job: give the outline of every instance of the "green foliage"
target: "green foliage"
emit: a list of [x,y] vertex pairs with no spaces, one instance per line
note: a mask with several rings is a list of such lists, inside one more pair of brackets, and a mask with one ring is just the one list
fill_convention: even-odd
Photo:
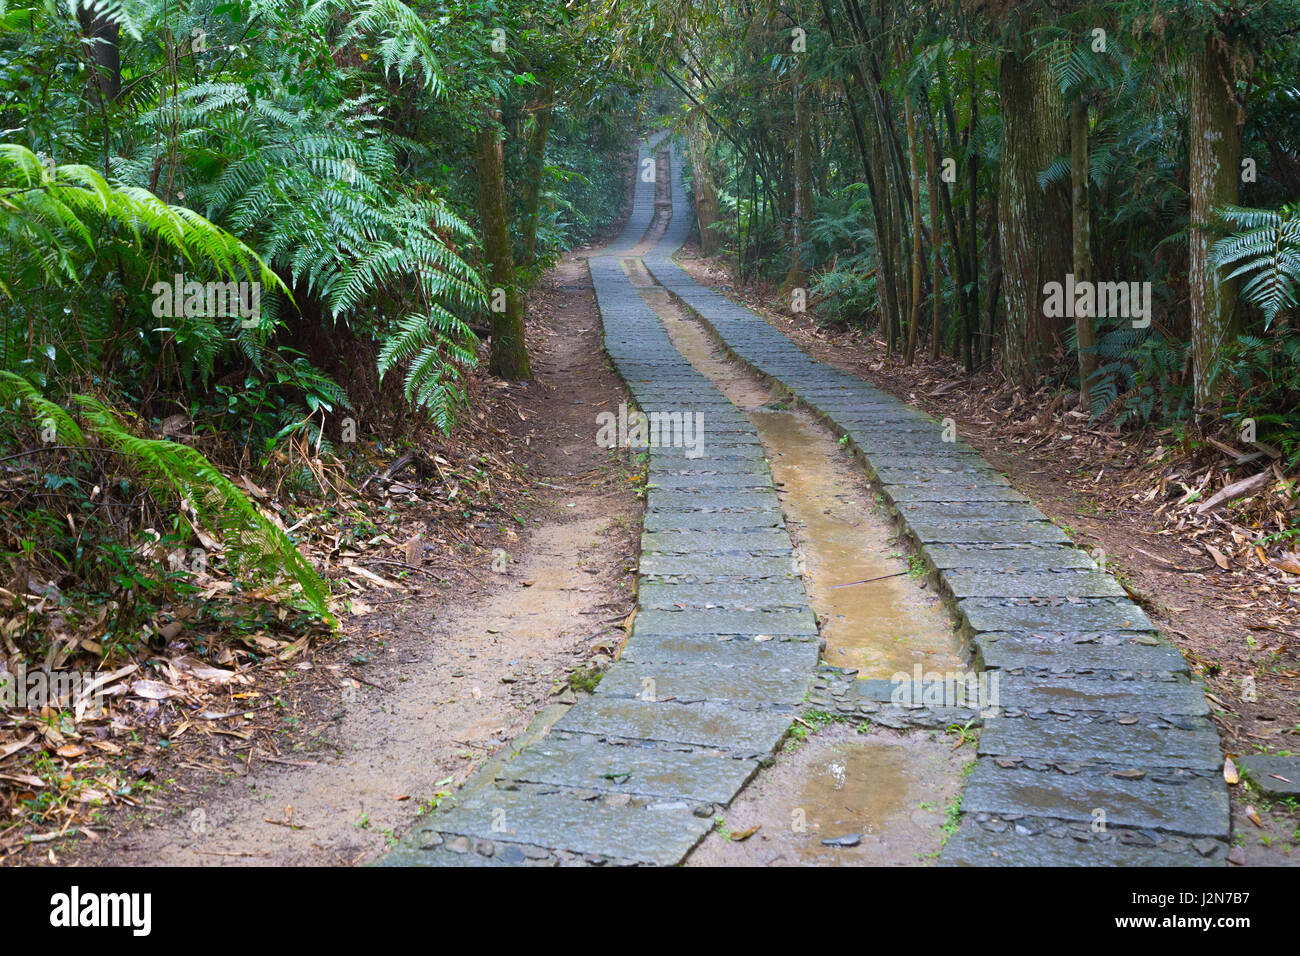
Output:
[[[277,585],[285,576],[297,589],[297,602],[323,620],[335,624],[328,606],[329,590],[286,533],[264,516],[251,501],[194,448],[166,440],[142,438],[130,432],[107,407],[92,397],[78,394],[72,397],[88,427],[88,434],[119,454],[128,468],[142,476],[157,499],[177,501],[196,525],[220,536],[227,564],[245,583]],[[86,444],[86,435],[65,409],[43,397],[31,383],[12,372],[0,371],[0,398],[5,404],[20,403],[29,409],[28,431],[40,432],[53,423],[59,441],[85,455],[94,449]],[[76,483],[76,478],[62,477],[58,481]]]
[[1275,445],[1284,453],[1289,468],[1300,462],[1300,335],[1289,332],[1267,338],[1245,334],[1226,345],[1216,358],[1215,374],[1232,386],[1224,415],[1239,425],[1248,419],[1254,422],[1259,440]]
[[[79,164],[60,165],[51,170],[30,150],[18,144],[0,144],[0,251],[17,264],[15,272],[28,290],[41,284],[77,285],[82,261],[108,252],[96,240],[108,226],[116,226],[113,239],[139,247],[142,238],[152,238],[170,248],[188,263],[199,263],[230,279],[258,279],[272,287],[287,291],[280,280],[244,242],[184,206],[169,206],[144,188],[110,184],[90,167]],[[0,279],[0,290],[13,299],[13,288]]]
[[95,435],[124,456],[129,464],[140,472],[158,494],[180,500],[185,507],[192,509],[199,524],[218,533],[225,549],[226,559],[235,574],[248,582],[278,582],[284,575],[297,586],[300,602],[326,622],[336,623],[328,607],[328,588],[287,535],[263,515],[252,503],[196,449],[166,440],[140,438],[126,430],[108,409],[90,396],[78,395],[75,399]]
[[[0,397],[20,414],[0,438],[40,464],[62,463],[43,479],[93,524],[100,512],[90,498],[105,445],[119,453],[160,498],[179,498],[195,522],[221,534],[234,569],[245,581],[265,583],[287,575],[303,607],[327,617],[324,587],[288,540],[195,448],[143,438],[125,420],[160,421],[184,411],[195,439],[223,466],[276,468],[289,452],[327,456],[343,410],[382,438],[386,429],[451,428],[466,404],[465,374],[477,361],[479,344],[470,327],[488,316],[478,238],[474,138],[489,105],[501,107],[509,193],[517,199],[524,176],[539,165],[544,170],[538,249],[544,263],[618,216],[625,168],[608,160],[623,148],[633,96],[618,79],[589,68],[609,53],[604,40],[589,41],[578,12],[559,2],[457,0],[431,5],[388,0],[204,0],[178,5],[149,0],[76,0],[20,6],[0,0]],[[256,323],[204,307],[161,309],[165,289],[214,282],[261,284]],[[18,519],[35,551],[54,541],[59,559],[87,580],[82,541],[37,500],[24,500]],[[539,75],[558,89],[550,146],[540,165],[521,158]],[[52,458],[13,429],[30,426],[76,449],[91,439],[97,452]],[[148,586],[130,566],[134,547],[116,541],[125,529],[104,527],[104,547],[125,547],[119,575],[124,593]],[[490,50],[491,29],[507,29],[507,50]],[[93,38],[83,35],[92,19],[109,28]]]
[[862,184],[852,184],[836,195],[819,200],[817,210],[808,227],[808,242],[804,245],[813,266],[830,263],[815,275],[810,288],[814,311],[823,322],[843,323],[862,320],[877,309],[876,259],[877,255],[874,232],[868,221],[870,200]]
[[1228,279],[1251,275],[1241,286],[1241,294],[1262,311],[1267,329],[1282,312],[1296,307],[1300,284],[1300,202],[1277,210],[1255,209],[1233,206],[1218,211],[1223,219],[1234,227],[1246,230],[1216,241],[1211,258],[1212,265],[1224,270]]
[[24,405],[29,409],[32,422],[37,425],[37,430],[44,430],[47,422],[53,424],[58,440],[68,445],[81,446],[84,442],[83,433],[72,417],[62,407],[46,398],[27,380],[12,372],[0,370],[0,403],[5,406]]
[[1115,425],[1147,423],[1157,419],[1180,420],[1189,416],[1192,409],[1192,390],[1183,373],[1186,363],[1186,344],[1170,341],[1149,329],[1135,329],[1129,324],[1122,324],[1101,334],[1097,344],[1098,368],[1090,382],[1091,411],[1094,417],[1113,410]]

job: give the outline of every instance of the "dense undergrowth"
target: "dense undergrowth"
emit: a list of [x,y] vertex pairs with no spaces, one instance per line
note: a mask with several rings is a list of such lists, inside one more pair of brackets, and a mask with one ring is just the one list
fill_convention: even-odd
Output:
[[638,92],[612,77],[593,83],[605,47],[585,39],[588,26],[561,4],[485,3],[404,4],[395,0],[245,0],[162,5],[136,0],[62,4],[20,1],[0,5],[0,396],[0,603],[6,665],[108,667],[148,648],[179,607],[236,628],[327,629],[335,622],[328,583],[298,545],[295,515],[341,509],[368,475],[403,457],[431,459],[430,438],[472,415],[470,377],[480,374],[494,309],[481,227],[482,135],[499,141],[513,249],[510,296],[519,296],[564,250],[595,235],[622,213],[628,134],[644,105]]

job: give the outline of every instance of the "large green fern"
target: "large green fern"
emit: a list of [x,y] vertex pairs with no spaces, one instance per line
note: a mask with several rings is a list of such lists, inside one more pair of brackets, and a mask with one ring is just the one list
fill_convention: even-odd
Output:
[[37,430],[43,431],[48,423],[54,426],[56,437],[65,444],[79,447],[85,443],[83,433],[74,420],[62,407],[43,396],[30,381],[12,372],[0,370],[0,404],[7,406],[17,403],[25,405],[31,414],[32,422],[37,425]]
[[1240,288],[1244,297],[1263,311],[1266,329],[1280,313],[1297,305],[1300,292],[1300,202],[1274,210],[1229,206],[1218,210],[1223,220],[1243,231],[1216,241],[1212,252],[1211,268],[1232,269],[1227,278],[1252,275]]
[[[128,431],[108,408],[90,396],[74,395],[74,399],[94,436],[118,453],[149,482],[153,491],[161,497],[179,499],[192,508],[199,525],[220,536],[228,564],[237,577],[248,583],[280,584],[286,579],[298,589],[294,600],[334,627],[337,623],[330,611],[328,587],[286,533],[265,517],[253,503],[195,448],[165,440],[141,438]],[[69,446],[84,447],[84,434],[67,411],[42,395],[31,382],[11,372],[0,370],[0,405],[21,403],[28,408],[34,430],[40,431],[52,424],[60,441]]]
[[285,577],[297,587],[297,601],[334,627],[336,622],[328,607],[328,587],[286,533],[265,517],[250,500],[196,449],[166,440],[141,438],[128,431],[104,405],[89,396],[79,395],[73,397],[95,435],[124,456],[162,496],[178,498],[193,508],[200,524],[221,536],[227,562],[236,575],[248,583],[281,582]]
[[[147,190],[136,186],[110,184],[92,168],[76,163],[49,168],[34,152],[18,144],[0,144],[0,248],[42,264],[43,278],[53,284],[76,284],[78,277],[77,264],[81,258],[105,254],[100,224],[108,223],[117,227],[116,235],[138,243],[144,235],[156,239],[188,261],[232,280],[250,279],[287,294],[287,288],[254,251],[241,240],[187,207],[169,205]],[[15,292],[0,278],[0,289],[13,300]]]
[[[190,88],[175,99],[168,116],[185,125],[213,130],[205,136],[214,153],[233,157],[210,184],[195,190],[209,213],[255,243],[267,259],[288,272],[294,281],[321,299],[336,320],[372,331],[380,341],[379,374],[402,367],[407,399],[429,410],[439,428],[449,428],[463,399],[462,372],[475,361],[475,339],[464,318],[486,309],[484,284],[478,272],[465,261],[454,243],[471,241],[473,232],[439,197],[408,195],[384,187],[401,178],[394,139],[366,128],[351,118],[359,104],[353,101],[334,110],[282,109],[295,98],[279,91],[255,96],[241,84],[208,82]],[[146,121],[161,121],[161,112]]]

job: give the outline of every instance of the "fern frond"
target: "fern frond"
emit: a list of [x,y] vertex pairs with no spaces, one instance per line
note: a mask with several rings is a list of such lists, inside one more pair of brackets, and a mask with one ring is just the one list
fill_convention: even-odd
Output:
[[297,588],[296,600],[334,628],[338,624],[328,608],[328,587],[286,533],[264,516],[243,493],[196,449],[167,440],[142,438],[129,432],[102,403],[88,396],[73,396],[95,435],[120,453],[162,494],[179,498],[190,506],[204,526],[220,535],[232,572],[249,583],[276,582],[286,575]]
[[26,405],[34,415],[33,427],[39,429],[46,421],[53,424],[58,438],[63,444],[80,446],[84,444],[84,437],[81,430],[65,409],[43,396],[31,382],[16,373],[0,370],[0,402],[7,405],[16,400]]

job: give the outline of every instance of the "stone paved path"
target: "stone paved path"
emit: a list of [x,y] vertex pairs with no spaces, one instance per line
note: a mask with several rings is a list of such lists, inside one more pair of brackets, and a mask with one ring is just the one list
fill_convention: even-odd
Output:
[[[976,769],[964,792],[961,823],[940,858],[949,864],[1222,865],[1228,849],[1229,804],[1219,743],[1204,695],[1177,650],[1160,640],[1150,620],[1111,577],[964,443],[944,440],[943,424],[851,375],[814,360],[759,316],[697,283],[669,258],[685,237],[676,231],[643,260],[654,277],[708,325],[732,355],[784,389],[828,423],[869,468],[890,510],[944,586],[984,668],[998,671],[1001,715],[984,723]],[[673,192],[673,221],[689,222],[690,206],[679,189]]]
[[[1203,695],[1180,658],[1112,579],[966,445],[944,441],[940,424],[860,380],[810,358],[760,317],[696,283],[670,259],[691,230],[690,208],[681,191],[681,160],[674,149],[670,160],[673,209],[667,231],[642,260],[650,273],[708,325],[731,353],[824,417],[868,466],[898,521],[943,583],[984,667],[999,672],[1001,715],[984,723],[978,763],[965,791],[962,821],[940,859],[953,864],[1187,865],[1223,862],[1230,821],[1219,747]],[[818,667],[819,641],[760,443],[750,422],[673,347],[662,324],[629,281],[617,258],[637,248],[653,216],[654,188],[638,179],[631,218],[622,236],[590,264],[610,355],[643,412],[705,414],[705,454],[692,459],[685,448],[651,448],[637,615],[627,648],[591,697],[572,708],[547,735],[507,761],[490,782],[436,813],[384,860],[390,865],[494,865],[616,862],[665,865],[680,862],[785,735]]]
[[[668,865],[678,863],[712,827],[716,810],[728,804],[785,736],[808,688],[819,657],[818,628],[807,602],[759,438],[749,421],[673,347],[662,324],[627,278],[617,256],[636,247],[652,220],[655,185],[638,179],[631,218],[623,234],[589,265],[605,328],[607,350],[643,413],[706,415],[707,457],[689,457],[690,448],[651,448],[638,609],[628,645],[590,698],[574,706],[547,734],[504,765],[492,786],[479,788],[447,811],[439,812],[383,861],[393,865],[478,865],[604,862]],[[675,214],[662,241],[679,246],[689,229],[689,219]]]

